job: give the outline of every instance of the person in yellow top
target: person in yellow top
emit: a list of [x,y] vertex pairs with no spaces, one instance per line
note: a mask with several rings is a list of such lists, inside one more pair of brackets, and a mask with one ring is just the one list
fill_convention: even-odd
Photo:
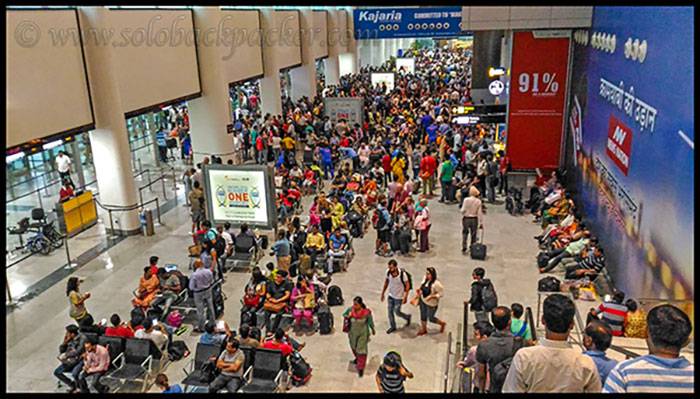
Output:
[[405,180],[404,171],[406,164],[402,157],[397,156],[391,161],[392,173],[394,174],[396,181],[400,184],[404,184]]
[[295,146],[296,143],[294,139],[289,136],[285,136],[281,141],[281,144],[284,149],[289,151],[294,150]]
[[634,338],[647,338],[647,314],[640,308],[638,308],[637,302],[629,298],[625,304],[628,309],[624,322],[624,336]]
[[304,246],[306,254],[311,257],[311,266],[316,264],[317,255],[324,252],[325,248],[325,240],[324,235],[320,233],[318,225],[313,225],[311,231],[308,235]]
[[339,227],[343,217],[345,213],[345,209],[342,203],[340,203],[337,196],[333,196],[331,205],[332,225],[334,230]]

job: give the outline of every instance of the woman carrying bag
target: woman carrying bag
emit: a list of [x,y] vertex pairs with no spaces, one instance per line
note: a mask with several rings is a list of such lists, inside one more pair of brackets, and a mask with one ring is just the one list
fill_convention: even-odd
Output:
[[421,327],[416,335],[419,336],[427,334],[427,321],[440,325],[440,333],[443,333],[447,323],[435,317],[438,307],[439,300],[443,293],[443,286],[437,279],[436,270],[432,267],[428,267],[423,281],[420,286],[416,291],[416,296],[411,302],[414,306],[418,304],[420,309]]
[[418,231],[419,237],[419,247],[418,252],[427,252],[429,249],[429,232],[431,224],[430,210],[427,206],[427,199],[424,198],[420,200],[420,205],[419,210],[416,214],[414,222],[414,228]]
[[371,310],[367,308],[361,297],[358,296],[353,299],[353,304],[343,314],[344,321],[343,326],[343,331],[348,333],[349,343],[355,357],[352,363],[354,363],[359,376],[362,377],[366,364],[370,331],[372,335],[376,334]]

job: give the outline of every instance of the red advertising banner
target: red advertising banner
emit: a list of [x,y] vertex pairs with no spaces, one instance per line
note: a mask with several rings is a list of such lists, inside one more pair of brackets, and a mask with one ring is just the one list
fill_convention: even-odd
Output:
[[552,31],[540,32],[515,32],[513,40],[508,118],[508,131],[506,151],[511,160],[513,169],[558,168],[560,161],[566,89],[568,82],[568,61],[570,41],[567,33]]
[[606,146],[606,152],[608,156],[627,177],[628,174],[631,151],[632,130],[618,119],[611,115],[610,116],[609,121],[607,145]]

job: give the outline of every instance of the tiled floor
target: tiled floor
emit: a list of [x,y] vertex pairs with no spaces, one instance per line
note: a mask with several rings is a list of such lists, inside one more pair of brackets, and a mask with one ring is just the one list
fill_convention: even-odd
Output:
[[[500,303],[507,304],[517,301],[535,309],[537,301],[536,285],[539,278],[534,259],[537,248],[531,237],[539,233],[538,226],[530,222],[530,217],[514,217],[505,213],[502,205],[490,205],[485,218],[485,242],[488,246],[488,256],[485,262],[474,261],[460,252],[461,219],[456,205],[444,205],[431,200],[433,223],[430,238],[432,247],[429,253],[397,258],[401,267],[412,273],[415,287],[419,285],[426,267],[434,266],[445,288],[437,316],[448,322],[445,334],[437,334],[437,326],[429,326],[429,335],[415,338],[419,311],[408,304],[403,309],[413,315],[413,324],[390,335],[384,333],[388,327],[385,303],[379,301],[387,260],[374,255],[374,231],[354,243],[357,255],[346,273],[334,275],[332,284],[340,285],[347,305],[355,295],[361,295],[374,314],[377,334],[371,338],[367,372],[361,379],[352,371],[349,362],[352,358],[345,334],[341,332],[343,306],[332,307],[336,329],[331,335],[311,335],[297,337],[308,344],[301,352],[313,368],[313,376],[305,387],[295,388],[291,392],[377,392],[373,374],[387,350],[398,350],[416,377],[406,383],[407,392],[442,392],[447,349],[447,333],[452,331],[453,341],[457,339],[457,326],[463,319],[463,303],[468,297],[472,269],[477,266],[485,267],[497,290]],[[130,298],[149,255],[159,255],[162,263],[176,263],[186,270],[188,262],[186,248],[191,241],[188,208],[177,206],[163,216],[163,223],[152,237],[129,237],[74,273],[87,278],[82,288],[93,293],[86,306],[96,319],[108,318],[114,311],[126,318],[131,308]],[[68,316],[68,303],[65,293],[65,281],[61,281],[7,316],[7,366],[6,382],[8,391],[56,392],[56,381],[51,374],[56,365],[57,347],[64,333],[63,328],[72,321]],[[229,273],[224,288],[227,298],[224,319],[234,328],[238,326],[241,293],[249,275],[239,273]],[[166,371],[173,383],[182,380],[186,359],[169,365]],[[197,338],[189,332],[180,337],[194,350]]]

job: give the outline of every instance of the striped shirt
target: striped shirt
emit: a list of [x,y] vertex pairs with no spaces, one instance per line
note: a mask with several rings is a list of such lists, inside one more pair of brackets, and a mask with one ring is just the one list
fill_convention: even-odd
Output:
[[378,368],[377,374],[380,379],[380,384],[382,389],[384,393],[404,393],[404,383],[405,377],[401,375],[398,368],[396,368],[392,371],[388,371],[383,365]]
[[613,336],[623,336],[623,325],[627,312],[627,308],[624,304],[620,304],[609,302],[605,302],[600,304],[597,310],[597,313],[602,313],[602,319],[609,324],[612,330]]
[[587,257],[583,257],[579,263],[580,266],[585,269],[594,269],[597,273],[601,272],[605,264],[605,256],[601,254],[600,256],[595,256],[595,252],[592,250],[588,252]]
[[662,358],[654,355],[645,355],[621,362],[609,374],[602,392],[607,393],[640,393],[644,392],[673,393],[694,393],[694,366],[682,356],[675,359]]

